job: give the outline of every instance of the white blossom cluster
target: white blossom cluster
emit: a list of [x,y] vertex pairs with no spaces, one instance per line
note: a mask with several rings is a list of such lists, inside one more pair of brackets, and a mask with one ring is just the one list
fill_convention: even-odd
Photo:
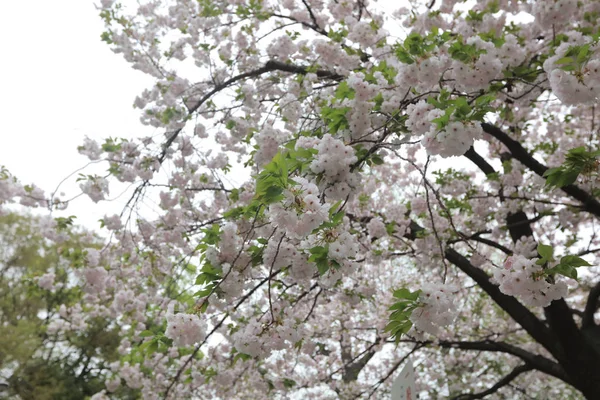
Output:
[[[595,102],[600,94],[600,53],[597,46],[592,46],[589,50],[589,60],[581,65],[575,64],[577,56],[569,57],[574,61],[557,63],[557,61],[565,61],[565,55],[573,46],[582,45],[591,42],[591,38],[578,35],[571,35],[571,40],[563,43],[558,46],[554,56],[548,58],[544,63],[544,69],[547,73],[552,90],[555,96],[566,105],[586,104]],[[575,69],[571,71],[564,70],[565,67],[572,67]]]
[[108,274],[105,268],[100,266],[98,267],[90,268],[86,268],[83,272],[83,274],[87,283],[85,287],[85,291],[89,293],[100,293],[105,289],[106,285]]
[[542,1],[534,2],[532,10],[533,15],[536,17],[536,23],[545,28],[551,28],[554,26],[558,27],[570,21],[577,12],[578,4],[578,0],[554,0],[552,1]]
[[543,274],[543,268],[536,264],[534,259],[528,259],[520,255],[515,255],[509,257],[506,261],[503,269],[498,269],[494,274],[494,278],[500,286],[500,291],[505,294],[517,297],[526,305],[546,307],[553,301],[564,297],[567,293],[568,288],[564,281],[559,281],[555,283],[548,282]]
[[316,272],[315,264],[308,261],[309,255],[297,248],[297,241],[291,241],[282,237],[283,233],[275,235],[269,242],[264,250],[263,261],[266,266],[273,266],[273,269],[280,269],[290,266],[289,272],[297,280],[301,286],[309,282]]
[[219,258],[219,262],[213,265],[219,265],[223,262],[233,262],[238,256],[240,249],[242,245],[242,239],[238,233],[238,226],[234,223],[228,223],[223,226],[221,236],[221,240],[219,244],[220,248]]
[[431,120],[440,116],[437,112],[430,115],[430,112],[436,108],[424,100],[422,100],[414,104],[408,105],[406,112],[407,112],[408,118],[405,124],[407,129],[415,136],[427,133],[434,125]]
[[329,258],[333,259],[340,263],[344,262],[346,260],[355,258],[359,250],[357,241],[355,237],[348,232],[342,232],[336,239],[335,241],[329,244],[329,249],[328,254]]
[[256,153],[254,156],[254,160],[259,167],[261,167],[269,163],[277,153],[280,145],[287,139],[287,135],[282,131],[270,125],[266,125],[255,137],[258,148]]
[[202,341],[206,334],[206,329],[205,322],[200,320],[197,315],[191,314],[177,313],[179,314],[171,314],[167,316],[167,328],[165,332],[165,336],[173,340],[174,345],[182,347],[189,346]]
[[421,142],[426,149],[428,154],[433,155],[439,155],[443,157],[460,156],[464,154],[473,144],[475,140],[481,138],[483,131],[479,122],[463,123],[459,121],[450,122],[443,130],[438,131],[434,128],[425,134]]
[[284,61],[289,60],[290,56],[298,51],[298,47],[288,35],[284,35],[276,38],[272,42],[267,49],[267,54],[273,57],[276,57]]
[[363,73],[352,73],[346,80],[348,86],[354,90],[354,99],[361,102],[369,100],[373,97],[378,93],[378,89],[377,85],[373,85],[366,81]]
[[433,120],[444,115],[444,111],[435,108],[430,104],[423,100],[407,107],[408,118],[406,122],[406,127],[415,135],[423,135],[421,142],[429,155],[441,155],[442,157],[461,156],[472,146],[475,140],[481,138],[483,131],[479,122],[469,122],[465,123],[458,121],[451,121],[444,129],[439,130]]
[[456,315],[456,308],[452,300],[455,293],[459,290],[455,286],[430,283],[426,283],[421,289],[421,293],[419,296],[420,307],[416,308],[411,314],[410,319],[416,330],[436,335],[441,327],[449,325],[454,319]]
[[387,234],[386,226],[385,225],[381,218],[372,218],[367,225],[368,232],[370,237],[375,239],[376,238],[380,238],[386,236]]
[[350,166],[358,160],[352,147],[345,145],[342,140],[335,138],[329,134],[325,134],[315,147],[318,151],[318,155],[312,162],[309,167],[314,174],[322,174],[323,178],[321,184],[327,197],[337,200],[344,199],[359,182],[359,176],[355,173],[351,173]]
[[[277,324],[267,327],[263,327],[261,323],[253,318],[251,321],[233,335],[234,345],[239,352],[255,357],[263,357],[270,354],[274,351],[292,347],[295,344],[302,339],[301,332],[294,326],[294,322],[290,319],[284,319],[281,324]],[[280,310],[276,307],[273,312],[278,313]]]
[[37,282],[39,287],[46,290],[51,290],[53,289],[55,285],[54,280],[55,282],[56,275],[52,272],[48,272],[39,277]]
[[98,202],[105,199],[105,196],[109,194],[109,183],[107,179],[99,177],[94,177],[87,180],[79,185],[83,193],[87,194],[91,200],[97,203]]
[[318,197],[319,191],[316,185],[303,178],[296,178],[296,182],[300,185],[284,191],[285,199],[281,202],[272,204],[269,209],[270,218],[273,224],[287,232],[289,236],[297,238],[303,238],[307,236],[316,228],[329,218],[329,203],[321,204]]
[[349,166],[353,163],[357,161],[353,148],[344,144],[341,140],[335,138],[329,134],[325,134],[316,147],[319,153],[317,158],[311,163],[310,167],[313,173],[318,174],[323,173],[325,177],[331,180],[342,180],[349,172]]

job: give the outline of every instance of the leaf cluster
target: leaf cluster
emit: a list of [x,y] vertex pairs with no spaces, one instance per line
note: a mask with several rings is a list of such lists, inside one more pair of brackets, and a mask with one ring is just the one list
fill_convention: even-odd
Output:
[[[554,267],[545,269],[544,271],[544,275],[549,276],[553,276],[557,274],[562,275],[577,280],[578,277],[577,268],[582,267],[587,267],[592,266],[587,261],[580,257],[575,255],[567,255],[562,257],[558,263]],[[537,249],[540,259],[536,261],[536,265],[545,265],[556,261],[553,256],[554,250],[552,246],[541,244],[539,244]]]
[[398,344],[403,334],[406,334],[411,328],[413,324],[410,319],[410,317],[413,311],[420,306],[419,297],[421,293],[421,289],[414,292],[412,292],[404,287],[393,292],[393,297],[399,300],[391,306],[389,310],[392,312],[389,318],[390,322],[386,326],[385,331],[390,333],[392,338],[395,339],[396,344]]
[[546,188],[560,188],[574,183],[580,174],[588,174],[595,170],[597,163],[596,159],[600,154],[600,150],[592,151],[587,151],[583,146],[569,150],[566,155],[564,163],[558,167],[548,169],[543,175],[546,179]]

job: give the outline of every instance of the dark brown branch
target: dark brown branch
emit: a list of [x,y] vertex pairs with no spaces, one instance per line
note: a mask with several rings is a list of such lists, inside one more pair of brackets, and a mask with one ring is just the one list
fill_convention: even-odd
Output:
[[321,33],[326,35],[327,33],[319,26],[316,18],[314,14],[312,9],[306,1],[307,0],[302,0],[302,1],[306,8],[310,16],[311,20],[313,24],[313,28],[317,31]]
[[494,169],[487,161],[474,150],[473,146],[471,146],[468,151],[463,155],[474,163],[479,169],[487,175],[495,173]]
[[[355,381],[362,370],[370,360],[377,352],[374,350],[370,350],[364,354],[357,360],[349,364],[344,367],[343,381],[346,383]],[[378,337],[371,347],[376,346],[382,339]]]
[[577,255],[581,257],[582,256],[589,254],[593,254],[599,252],[600,252],[600,248],[596,248],[596,249],[585,250],[578,253]]
[[575,322],[568,306],[564,299],[559,299],[552,302],[549,306],[544,308],[544,312],[549,325],[556,337],[561,350],[553,354],[571,378],[572,385],[582,392],[587,399],[600,399],[600,387],[597,382],[600,382],[600,354],[594,347],[585,337],[582,331],[580,331]]
[[[535,369],[539,371],[555,377],[568,383],[569,379],[565,372],[559,364],[543,356],[533,353],[511,344],[499,341],[485,340],[481,341],[439,341],[439,346],[445,348],[458,348],[464,350],[470,350],[494,352],[500,352],[512,355],[517,357]],[[429,342],[423,342],[425,345]]]
[[[600,398],[600,387],[596,384],[600,379],[600,353],[592,341],[586,339],[586,334],[578,329],[571,310],[564,299],[553,300],[550,305],[544,308],[544,314],[552,336],[555,341],[550,348],[534,337],[539,342],[547,348],[560,364],[569,378],[571,384],[583,393],[586,398],[591,399]],[[509,157],[514,158],[542,177],[547,168],[536,160],[516,141],[511,138],[500,129],[489,124],[482,124],[484,131],[500,140],[510,151]],[[529,224],[534,221],[528,220],[526,214],[521,210],[516,213],[507,215],[507,224],[512,238],[515,242],[522,237],[533,237],[533,232]],[[583,209],[595,215],[600,217],[600,204],[586,192],[574,185],[570,185],[561,189],[566,193],[583,203]]]
[[514,252],[505,246],[492,240],[481,237],[481,235],[487,233],[492,233],[489,231],[482,231],[474,233],[470,236],[465,236],[461,238],[457,239],[450,240],[446,243],[451,244],[457,243],[468,240],[471,240],[482,243],[500,250],[506,254],[510,255]]
[[[254,78],[269,72],[278,71],[287,72],[305,75],[309,72],[307,68],[290,64],[283,63],[278,61],[270,60],[263,67],[237,75],[216,86],[209,92],[205,95],[190,108],[188,108],[188,115],[192,115],[196,111],[215,94],[223,90],[237,82],[249,78]],[[159,164],[163,163],[167,155],[168,150],[184,128],[179,128],[172,132],[168,138],[162,146],[162,150],[158,158]],[[127,202],[121,215],[122,216],[125,210],[134,202],[138,200],[147,186],[149,181],[145,180],[142,184],[135,188],[134,192]],[[331,79],[335,81],[343,80],[343,76],[329,71],[322,70],[318,70],[314,73],[320,78],[325,79]]]
[[310,310],[309,311],[309,312],[303,321],[304,323],[307,322],[310,317],[313,313],[317,304],[318,299],[323,290],[321,287],[320,289],[315,296]]
[[[187,113],[192,114],[214,95],[239,81],[249,78],[255,78],[266,73],[277,71],[287,72],[305,75],[308,71],[307,68],[272,60],[269,60],[263,67],[237,75],[216,86],[192,106]],[[166,152],[181,132],[182,128],[173,132],[163,146],[163,150],[158,159],[161,164],[166,156]],[[319,78],[340,80],[344,78],[342,76],[329,71],[322,70],[318,70],[315,73]]]
[[[541,177],[549,169],[539,162],[517,141],[513,139],[507,134],[499,128],[488,123],[482,123],[482,127],[484,131],[500,141],[507,147],[513,157]],[[591,195],[576,185],[566,185],[560,189],[573,198],[580,201],[584,205],[584,209],[600,218],[600,203]]]
[[471,239],[478,242],[482,243],[500,250],[506,254],[509,255],[513,254],[512,250],[506,247],[501,244],[489,239],[483,238],[479,236],[472,236]]
[[452,248],[447,248],[445,254],[446,259],[455,265],[470,277],[505,311],[519,324],[523,327],[532,338],[553,354],[559,350],[557,346],[556,339],[550,330],[530,311],[524,306],[514,297],[503,294],[496,285],[491,282],[489,277],[486,272],[472,265],[468,259],[460,254]]
[[598,300],[600,296],[600,281],[598,281],[594,287],[590,290],[584,311],[583,312],[581,329],[586,329],[590,328],[596,325],[594,319],[594,315],[598,308]]
[[468,394],[462,394],[453,398],[453,400],[470,400],[481,399],[487,396],[496,392],[503,387],[508,385],[512,381],[520,375],[533,369],[530,365],[525,364],[516,367],[508,374],[490,388],[484,391],[478,393]]
[[508,229],[512,239],[515,243],[523,237],[533,237],[533,232],[530,225],[530,221],[524,211],[520,210],[515,213],[508,213],[506,220]]

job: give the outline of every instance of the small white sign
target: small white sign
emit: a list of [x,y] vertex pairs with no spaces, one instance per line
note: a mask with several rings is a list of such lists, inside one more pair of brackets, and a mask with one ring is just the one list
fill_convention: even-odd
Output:
[[395,380],[392,386],[392,400],[417,400],[416,384],[414,368],[413,367],[412,362],[409,358],[405,365],[400,373]]

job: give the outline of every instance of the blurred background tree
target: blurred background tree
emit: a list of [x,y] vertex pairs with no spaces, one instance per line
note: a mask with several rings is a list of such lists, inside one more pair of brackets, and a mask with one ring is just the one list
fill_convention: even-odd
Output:
[[[101,247],[101,240],[88,233],[78,232],[72,225],[72,219],[60,218],[51,222],[34,216],[11,213],[0,216],[0,397],[43,400],[50,399],[83,399],[105,388],[105,380],[110,377],[109,363],[119,360],[117,348],[119,342],[118,333],[109,320],[98,317],[75,334],[55,335],[47,329],[58,314],[61,304],[85,306],[83,300],[85,293],[73,284],[77,278],[76,270],[85,255],[85,248]],[[63,236],[54,241],[43,235],[44,224],[59,224]],[[50,289],[42,288],[38,282],[44,274],[55,275]]]

